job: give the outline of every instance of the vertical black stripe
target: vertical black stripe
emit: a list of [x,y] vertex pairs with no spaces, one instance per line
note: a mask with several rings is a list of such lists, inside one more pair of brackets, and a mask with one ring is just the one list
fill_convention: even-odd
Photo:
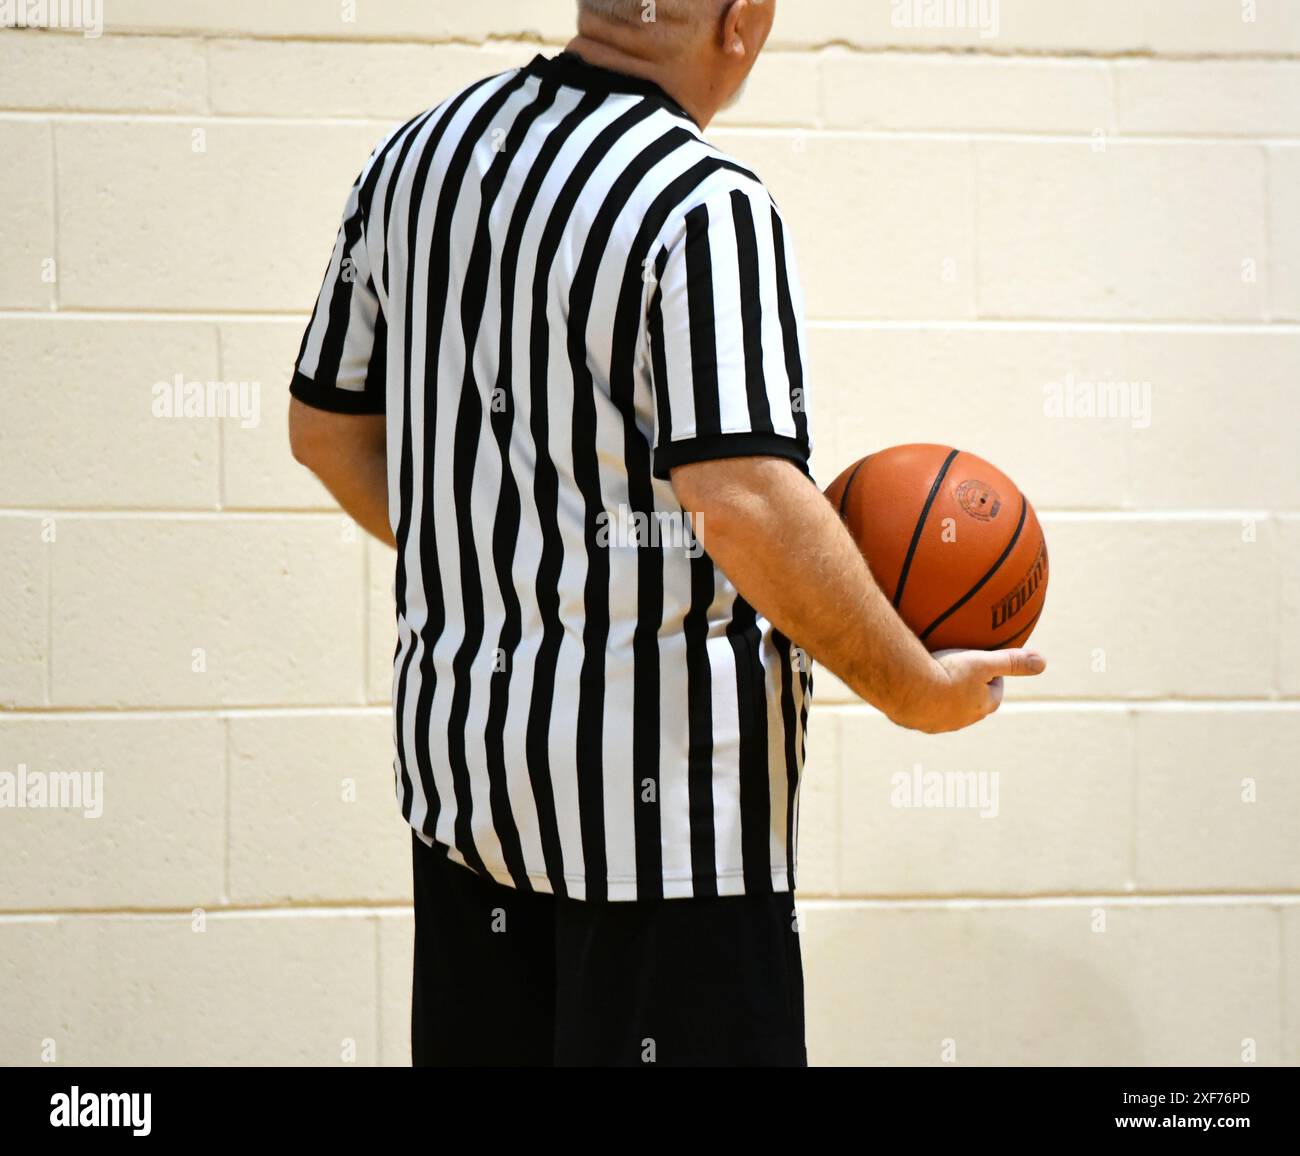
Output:
[[[633,640],[633,761],[634,821],[638,899],[663,898],[663,877],[661,751],[661,668],[659,642],[664,613],[664,558],[661,544],[645,542],[638,546],[637,620]],[[629,505],[634,514],[652,516],[656,506],[652,478],[652,447],[638,426],[635,405],[635,375],[643,282],[640,267],[631,265],[643,249],[633,243],[615,326],[610,394],[623,419],[624,453],[628,473]],[[651,310],[660,317],[657,341],[651,321],[652,358],[662,365],[663,353],[662,319],[657,288],[653,294]],[[667,259],[666,251],[661,253],[655,267],[660,276]],[[665,409],[667,390],[662,394]]]
[[[386,189],[383,208],[383,234],[385,241],[383,261],[378,283],[387,295],[390,291],[389,286],[389,257],[391,248],[389,231],[393,201],[392,191],[399,175],[404,171],[407,158],[414,143],[428,120],[437,114],[438,109],[433,109],[417,118],[403,139],[393,167],[393,172]],[[460,97],[455,102],[455,108],[460,108]],[[475,85],[469,92],[475,91],[482,85]]]
[[[453,440],[453,513],[458,541],[464,634],[452,662],[453,688],[447,726],[448,758],[455,783],[465,783],[467,796],[471,779],[466,746],[466,727],[470,706],[470,692],[485,628],[482,578],[474,528],[470,519],[475,468],[482,426],[483,410],[475,368],[475,353],[487,299],[492,257],[490,217],[514,158],[535,120],[555,101],[556,85],[545,83],[537,97],[516,118],[482,182],[478,222],[461,293],[461,318],[465,366]],[[501,768],[489,768],[489,809],[506,866],[517,886],[529,886],[518,829],[511,809],[506,778]],[[474,846],[470,809],[458,809],[455,825],[457,847]]]
[[365,392],[368,397],[377,397],[379,401],[386,403],[386,389],[388,324],[382,309],[377,312],[371,352],[366,373]]
[[[799,757],[796,732],[797,718],[793,689],[794,673],[792,667],[796,655],[788,638],[774,629],[773,640],[778,654],[781,675],[780,702],[786,771],[787,799],[786,836],[787,873],[793,891],[795,870],[795,809],[799,780]],[[801,661],[803,652],[798,651]]]
[[[796,789],[801,781],[807,760],[807,740],[809,711],[814,699],[814,669],[812,661],[805,653],[801,652],[802,659],[801,668],[806,671],[805,695],[801,713],[801,732],[802,738],[799,765],[799,780],[796,784]],[[790,829],[788,857],[789,861],[789,885],[791,890],[795,890],[795,876],[794,867],[798,844],[798,823],[792,818]],[[792,793],[792,804],[798,795]]]
[[[514,208],[501,257],[501,324],[498,372],[494,393],[505,405],[492,408],[490,420],[500,457],[502,484],[493,524],[492,551],[494,568],[503,600],[503,620],[497,647],[504,656],[505,669],[492,675],[485,738],[489,775],[504,782],[507,774],[504,746],[506,721],[509,707],[510,681],[521,636],[521,607],[513,571],[521,511],[521,497],[510,454],[515,414],[515,395],[513,334],[518,268],[525,230],[543,184],[561,149],[575,130],[604,103],[602,96],[587,97],[549,134],[523,185]],[[549,831],[556,838],[553,800],[549,802]],[[531,880],[513,876],[517,887],[532,888]],[[533,800],[539,815],[546,813],[544,801]]]
[[[556,693],[555,680],[564,627],[560,614],[559,584],[565,548],[559,526],[559,475],[549,453],[549,359],[551,339],[548,315],[551,271],[577,202],[599,164],[624,135],[655,112],[650,102],[637,102],[598,135],[586,151],[558,195],[539,246],[533,285],[530,352],[531,430],[535,455],[534,492],[542,534],[542,549],[536,584],[538,609],[543,622],[543,634],[536,659],[526,734],[528,772],[538,807],[548,877],[557,896],[567,895],[550,772],[549,734]],[[590,753],[579,746],[579,780],[593,776],[584,759]]]
[[[373,206],[374,196],[388,159],[395,149],[400,149],[399,157],[404,158],[406,149],[409,148],[409,140],[423,123],[431,115],[432,109],[416,115],[394,132],[376,153],[372,160],[369,170],[359,192],[359,209],[364,217],[370,217]],[[394,173],[400,169],[400,161],[394,169]]]
[[[664,621],[664,554],[661,546],[643,543],[638,550],[638,615],[634,636],[633,777],[638,899],[663,898],[662,815],[660,807],[661,672],[658,636]],[[701,161],[672,181],[648,208],[629,250],[615,321],[611,373],[611,398],[622,419],[630,511],[651,518],[655,512],[650,444],[638,425],[635,404],[635,376],[644,282],[644,258],[674,209],[706,178],[727,164],[712,156]],[[669,438],[671,430],[660,283],[668,261],[667,249],[661,249],[655,261],[656,279],[649,306],[648,323],[652,359],[661,436]],[[642,801],[647,793],[655,802]]]
[[[303,356],[307,350],[307,343],[312,334],[312,330],[316,328],[316,319],[320,314],[322,305],[327,309],[324,296],[316,295],[316,305],[312,307],[312,320],[307,322],[307,327],[303,331],[303,339],[298,344],[298,355],[294,360],[294,369],[302,368]],[[329,270],[334,268],[334,250],[330,250],[329,265],[325,269],[325,281],[329,281]],[[321,282],[321,290],[324,294],[325,283]],[[337,248],[339,239],[335,236],[334,243]],[[339,235],[344,230],[339,229]]]
[[[414,295],[417,272],[414,259],[422,202],[432,160],[452,120],[471,95],[487,84],[486,80],[467,89],[450,102],[422,148],[412,178],[408,215],[406,287],[403,345],[403,384],[401,400],[401,440],[398,465],[399,519],[396,534],[397,555],[394,591],[398,621],[407,621],[407,579],[405,556],[413,514],[413,436],[411,406],[413,334],[415,330]],[[402,815],[409,821],[413,812],[414,794],[410,773],[410,754],[406,749],[404,734],[407,684],[411,665],[420,640],[412,629],[409,648],[401,662],[394,694],[395,728],[398,760],[403,782]],[[440,804],[425,743],[416,731],[415,759],[428,812],[424,827],[434,828]],[[404,144],[395,173],[402,172],[407,150],[414,142],[416,134],[412,133]],[[432,592],[426,582],[425,598]],[[426,345],[426,361],[430,351]]]
[[685,254],[696,436],[711,436],[721,432],[717,344],[714,314],[713,273],[709,236],[709,214],[706,206],[700,205],[686,214]]
[[[438,540],[441,528],[435,513],[437,468],[434,461],[439,415],[440,353],[452,278],[452,224],[474,152],[510,97],[527,81],[528,75],[520,71],[488,98],[473,117],[459,140],[443,175],[431,237],[427,293],[423,439],[424,452],[423,497],[419,542],[423,584],[430,611],[422,632],[421,678],[414,722],[417,735],[430,735],[432,707],[438,681],[433,652],[446,626],[445,581],[441,573]],[[449,758],[456,804],[456,846],[469,866],[483,874],[488,873],[472,836],[472,789],[465,760]],[[426,762],[432,758],[428,743],[419,743],[416,756]],[[424,832],[433,838],[435,831],[430,828]]]
[[763,328],[760,267],[755,223],[749,197],[740,190],[732,190],[731,197],[737,245],[739,272],[739,296],[745,355],[745,379],[750,426],[753,431],[770,433],[774,430],[764,367]]
[[688,717],[688,787],[693,893],[695,897],[716,897],[718,893],[713,796],[713,758],[712,671],[707,647],[708,633],[708,612],[715,595],[714,563],[706,554],[691,560],[691,601],[683,626],[686,642]]
[[809,444],[806,405],[806,390],[797,318],[795,313],[786,255],[784,227],[774,204],[771,210],[774,247],[777,272],[778,306],[785,347],[787,375],[789,379],[790,400],[797,441],[806,448]]
[[754,609],[737,595],[727,634],[735,657],[739,732],[739,760],[738,764],[744,885],[746,894],[769,893],[773,890],[770,839],[771,813],[770,782],[768,763],[768,727],[765,672],[758,651],[760,637]]
[[359,208],[343,225],[344,240],[339,269],[330,300],[327,324],[319,355],[317,367],[311,377],[322,384],[336,384],[349,327],[354,283],[358,275],[357,262],[352,255],[363,237],[363,221]]
[[652,292],[647,321],[652,360],[652,368],[658,427],[656,449],[667,446],[672,441],[672,414],[663,322],[661,282],[669,259],[668,249],[663,248],[657,258],[655,264],[655,286]]
[[608,872],[605,838],[603,748],[605,656],[610,624],[609,588],[610,562],[608,548],[598,545],[599,515],[606,512],[601,490],[597,449],[596,387],[588,352],[588,328],[600,266],[619,216],[646,175],[681,146],[696,138],[686,128],[676,126],[649,145],[621,172],[588,229],[586,242],[569,294],[568,348],[574,383],[572,429],[574,477],[585,504],[587,570],[584,594],[583,656],[577,707],[577,748],[582,772],[579,777],[579,803],[588,900],[607,898]]
[[[420,117],[416,117],[400,128],[369,159],[367,167],[354,183],[352,191],[356,196],[356,206],[342,226],[343,242],[339,273],[330,296],[327,326],[316,371],[311,375],[313,380],[328,384],[336,382],[348,335],[353,291],[357,270],[354,254],[359,244],[365,245],[366,224],[375,189],[388,156]],[[353,260],[352,277],[346,277],[348,260]],[[300,354],[305,351],[307,336],[312,329],[309,325]]]
[[[321,290],[314,305],[310,321],[304,331],[295,360],[295,369],[301,369],[310,339],[323,310],[328,314],[332,303],[333,293],[326,294],[333,266],[333,249],[332,249],[329,263],[325,272]],[[334,249],[345,243],[346,226],[340,226],[335,242]]]

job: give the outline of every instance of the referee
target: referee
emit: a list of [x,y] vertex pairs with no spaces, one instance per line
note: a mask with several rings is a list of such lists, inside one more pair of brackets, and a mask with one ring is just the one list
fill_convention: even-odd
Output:
[[579,0],[579,33],[563,54],[477,83],[397,129],[372,154],[355,183],[291,383],[291,447],[361,525],[395,548],[396,645],[393,686],[396,796],[412,829],[415,917],[412,1047],[415,1065],[806,1064],[802,969],[794,902],[799,790],[814,656],[898,724],[934,733],[969,726],[997,708],[1004,675],[1038,673],[1043,660],[1027,651],[930,656],[894,613],[811,476],[804,309],[789,232],[760,178],[704,141],[703,128],[738,95],[770,33],[777,0]]

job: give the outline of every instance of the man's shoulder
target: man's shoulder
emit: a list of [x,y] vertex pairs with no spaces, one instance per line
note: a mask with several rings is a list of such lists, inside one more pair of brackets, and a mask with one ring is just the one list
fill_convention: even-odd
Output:
[[420,140],[426,138],[447,114],[466,105],[474,94],[482,90],[489,95],[525,71],[521,66],[480,78],[461,87],[437,103],[429,106],[389,128],[373,148],[358,178],[362,191],[363,208],[367,208],[364,194],[372,190],[373,183],[391,154],[418,151]]
[[424,108],[392,127],[383,135],[373,153],[379,154],[398,137],[404,135],[408,130],[431,121],[437,122],[443,114],[466,105],[476,94],[480,94],[480,99],[491,98],[491,94],[528,70],[522,66],[508,69],[479,78],[461,86],[437,102]]
[[682,193],[670,218],[679,222],[700,209],[711,211],[744,201],[752,213],[769,212],[775,208],[775,202],[763,179],[746,161],[720,148],[700,134],[688,146],[692,155],[683,159]]

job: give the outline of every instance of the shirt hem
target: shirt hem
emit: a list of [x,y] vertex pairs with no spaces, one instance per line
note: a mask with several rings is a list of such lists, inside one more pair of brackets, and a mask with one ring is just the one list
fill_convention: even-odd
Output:
[[[629,877],[614,877],[607,880],[606,897],[610,902],[634,902],[640,899],[637,881]],[[673,876],[663,878],[662,899],[705,898],[696,894],[694,878],[688,876]],[[753,894],[744,890],[745,870],[738,869],[716,873],[718,885],[717,897],[722,898]],[[782,893],[796,890],[789,885],[789,870],[783,865],[769,869],[774,893]],[[564,878],[569,887],[568,898],[586,902],[586,877],[566,873]],[[555,893],[546,873],[525,872],[536,892],[550,895]],[[484,863],[484,867],[493,881],[517,891],[509,871]],[[442,844],[447,850],[448,859],[469,870],[474,871],[456,848]],[[440,842],[413,828],[417,837],[430,847]]]

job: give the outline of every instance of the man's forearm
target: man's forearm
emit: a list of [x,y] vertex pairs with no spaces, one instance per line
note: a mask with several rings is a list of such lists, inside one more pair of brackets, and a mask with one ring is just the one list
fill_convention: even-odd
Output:
[[358,451],[345,459],[324,463],[313,471],[346,513],[364,529],[382,542],[392,547],[396,545],[389,519],[388,506],[386,457],[382,454]]
[[341,415],[313,409],[294,399],[290,409],[290,439],[295,457],[315,474],[347,514],[380,541],[395,547],[395,540],[389,520],[385,418],[381,415]]
[[861,697],[907,726],[923,700],[943,677],[938,665],[890,606],[849,534],[824,496],[790,463],[766,457],[684,467],[673,473],[673,483],[686,510],[703,512],[698,532],[705,549],[746,600],[790,638],[838,676]]

